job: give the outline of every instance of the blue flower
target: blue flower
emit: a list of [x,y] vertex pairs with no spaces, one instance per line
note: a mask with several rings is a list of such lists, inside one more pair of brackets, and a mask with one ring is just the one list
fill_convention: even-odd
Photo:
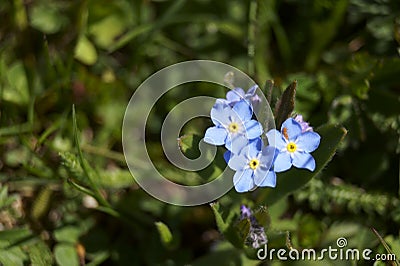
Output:
[[[259,138],[254,141],[249,142],[249,144],[242,149],[239,154],[231,153],[229,154],[228,166],[232,169],[236,171],[233,178],[234,185],[237,192],[246,192],[252,190],[257,187],[276,187],[276,173],[270,169],[274,161],[276,150],[274,147],[270,146],[263,147],[261,138]],[[225,160],[228,159],[225,154]]]
[[245,100],[241,100],[232,107],[219,101],[216,102],[211,111],[211,118],[215,126],[207,129],[205,134],[204,141],[211,144],[218,145],[225,145],[225,147],[235,153],[238,153],[243,146],[250,140],[257,138],[262,134],[263,130],[261,124],[257,121],[251,119],[253,112],[251,107]]
[[226,99],[220,99],[220,101],[232,106],[236,103],[242,100],[246,100],[247,101],[251,104],[257,104],[261,101],[260,97],[256,94],[256,91],[258,87],[258,85],[254,85],[245,93],[243,89],[239,87],[233,89],[227,92],[226,97]]
[[316,164],[314,159],[310,153],[317,149],[320,143],[320,136],[315,132],[307,131],[303,132],[300,124],[292,118],[289,118],[281,125],[281,133],[275,129],[268,131],[266,135],[268,139],[269,145],[276,147],[279,152],[275,160],[274,167],[274,172],[282,172],[288,170],[292,165],[298,168],[304,168],[314,172]]

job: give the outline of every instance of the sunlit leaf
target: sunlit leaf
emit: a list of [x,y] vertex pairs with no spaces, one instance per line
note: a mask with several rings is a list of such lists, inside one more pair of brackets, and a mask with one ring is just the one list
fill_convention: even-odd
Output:
[[276,128],[280,128],[283,122],[288,118],[289,118],[293,111],[294,110],[297,81],[294,81],[289,85],[283,93],[280,99],[277,103],[275,109]]
[[57,4],[48,4],[43,2],[35,6],[31,9],[30,18],[31,25],[35,28],[43,32],[43,33],[50,34],[58,32],[67,21],[66,17],[61,13]]
[[93,65],[97,60],[97,52],[95,47],[87,37],[83,35],[80,38],[75,49],[75,53],[74,55],[76,59],[85,64],[89,65]]

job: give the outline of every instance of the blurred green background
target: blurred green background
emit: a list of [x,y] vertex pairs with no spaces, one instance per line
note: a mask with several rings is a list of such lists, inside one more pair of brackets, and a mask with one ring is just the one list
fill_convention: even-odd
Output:
[[[300,113],[315,127],[327,122],[344,126],[349,132],[328,167],[305,186],[268,207],[271,221],[267,232],[271,245],[285,245],[286,231],[290,231],[290,246],[301,248],[322,248],[335,242],[338,237],[346,237],[351,247],[372,249],[376,252],[387,253],[389,249],[400,257],[399,227],[400,223],[399,184],[400,118],[400,2],[396,0],[270,0],[232,1],[190,0],[163,1],[93,0],[80,1],[10,0],[0,2],[0,265],[15,265],[280,265],[284,262],[261,262],[253,259],[244,250],[235,248],[219,233],[211,206],[177,207],[162,203],[148,195],[136,185],[126,166],[122,152],[121,129],[125,108],[133,92],[147,77],[166,66],[187,60],[206,59],[227,63],[247,73],[263,87],[267,80],[274,80],[274,93],[278,94],[294,80],[298,81],[295,112]],[[180,91],[164,96],[154,112],[155,124],[149,128],[148,145],[157,160],[165,160],[159,148],[159,126],[168,111],[178,102],[194,95]],[[238,194],[232,190],[220,203],[239,214],[238,205],[243,202],[257,209],[263,202],[254,203],[256,193]],[[210,123],[206,118],[188,127],[188,131],[201,135]],[[350,261],[319,261],[315,265],[357,265]],[[165,171],[173,178],[186,178],[165,162]],[[202,87],[202,92],[218,97],[223,97],[220,91],[214,92]],[[297,265],[308,265],[312,262],[291,262]],[[372,227],[378,231],[382,239],[372,232]],[[194,177],[196,173],[188,173],[186,177]],[[72,104],[77,112],[73,117]]]

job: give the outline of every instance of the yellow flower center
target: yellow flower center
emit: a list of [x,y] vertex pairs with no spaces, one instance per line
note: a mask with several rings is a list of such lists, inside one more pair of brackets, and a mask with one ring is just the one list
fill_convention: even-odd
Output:
[[252,159],[249,163],[250,168],[254,170],[259,166],[259,160],[257,159]]
[[230,132],[235,133],[239,130],[239,125],[235,122],[231,122],[233,123],[230,123],[228,128]]
[[297,146],[294,142],[290,142],[286,145],[288,146],[286,147],[288,151],[292,153],[296,151],[297,150]]

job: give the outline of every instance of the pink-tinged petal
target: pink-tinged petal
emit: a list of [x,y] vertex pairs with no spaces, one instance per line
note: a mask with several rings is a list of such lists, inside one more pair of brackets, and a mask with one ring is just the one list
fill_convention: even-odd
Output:
[[253,112],[252,108],[251,107],[247,101],[243,100],[241,100],[234,105],[232,110],[235,114],[235,116],[239,118],[242,122],[243,123],[247,121],[251,120],[251,119]]
[[274,163],[274,171],[277,172],[282,172],[288,170],[292,165],[292,160],[289,153],[285,152],[280,152],[277,156]]
[[314,158],[308,153],[304,152],[295,152],[294,154],[293,161],[293,165],[298,168],[302,168],[307,169],[314,172],[316,165]]
[[211,118],[214,124],[218,126],[227,126],[230,122],[229,115],[231,111],[231,108],[227,105],[218,100],[217,101],[214,105],[211,110]]
[[211,127],[207,129],[205,134],[204,141],[207,143],[215,145],[221,145],[225,144],[225,141],[227,137],[227,130],[224,128],[218,127],[214,126],[216,127]]
[[234,176],[233,179],[233,181],[236,191],[241,193],[243,192],[247,192],[251,190],[255,187],[254,181],[252,176],[253,174],[253,170],[249,169],[247,169],[243,171],[237,171]]
[[302,134],[297,138],[297,144],[298,148],[306,152],[312,152],[317,149],[320,143],[320,140],[321,138],[319,134],[315,132],[306,132]]
[[[288,140],[293,141],[302,133],[302,130],[301,125],[292,118],[289,118],[282,124],[281,129],[282,134],[287,134],[288,138]],[[285,132],[287,133],[284,133]]]
[[285,148],[286,146],[286,142],[285,142],[281,133],[275,129],[272,129],[266,133],[269,145],[270,145],[277,148],[279,150],[281,150]]
[[245,122],[244,126],[245,128],[245,134],[248,139],[252,139],[257,138],[262,134],[263,130],[262,126],[258,121],[254,120],[250,120],[250,121]]

